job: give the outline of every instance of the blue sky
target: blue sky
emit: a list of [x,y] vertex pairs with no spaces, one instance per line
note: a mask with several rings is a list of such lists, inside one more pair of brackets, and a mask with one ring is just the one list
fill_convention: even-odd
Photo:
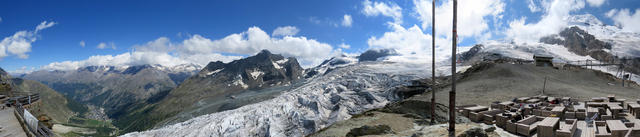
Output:
[[[28,51],[16,53],[2,49],[7,55],[1,57],[0,66],[8,71],[40,69],[52,69],[56,67],[42,67],[57,62],[57,67],[80,67],[84,65],[95,65],[100,63],[85,61],[92,56],[103,63],[117,62],[121,65],[135,65],[135,63],[155,63],[162,64],[167,62],[194,63],[202,64],[208,60],[219,60],[228,61],[253,54],[256,50],[245,48],[228,48],[244,44],[228,45],[214,42],[231,35],[246,33],[249,38],[258,27],[257,36],[261,30],[271,36],[271,41],[267,45],[271,45],[276,53],[302,58],[303,64],[309,66],[340,53],[359,53],[371,48],[389,47],[373,41],[385,39],[385,33],[397,31],[393,25],[408,29],[414,26],[420,26],[423,22],[419,18],[415,4],[418,0],[383,1],[341,0],[321,0],[299,1],[290,0],[256,1],[238,0],[232,1],[57,1],[0,1],[0,38],[6,39],[23,30],[33,35],[29,43]],[[499,15],[503,18],[494,20],[492,15],[481,18],[487,21],[488,27],[480,32],[484,34],[493,34],[489,37],[474,36],[461,36],[463,40],[460,46],[469,46],[484,40],[503,39],[510,36],[500,33],[508,29],[511,21],[526,17],[525,24],[539,22],[547,13],[543,6],[551,0],[533,1],[542,11],[534,12],[530,9],[528,0],[505,0],[491,2],[505,5]],[[599,6],[591,6],[589,1],[581,1],[586,6],[570,12],[573,14],[591,13],[606,24],[615,25],[616,21],[604,14],[614,9],[630,9],[632,14],[639,7],[638,2],[631,0],[604,0]],[[366,12],[367,1],[372,6],[379,4],[399,7],[402,18],[398,21],[382,12]],[[284,36],[272,35],[274,29],[285,26],[295,27],[299,32]],[[303,44],[305,48],[287,50],[287,46],[278,49],[279,44]],[[131,52],[126,58],[134,58],[138,61],[118,61],[116,56]],[[45,21],[54,25],[36,32],[34,28]],[[188,40],[204,40],[204,44],[195,46],[184,43]],[[420,30],[430,37],[431,27],[429,26]],[[132,54],[136,51],[146,51],[142,47],[151,47],[145,54]],[[159,61],[153,60],[156,55],[168,57]],[[351,23],[344,24],[345,16],[351,16]],[[158,50],[157,46],[166,47],[170,50]],[[196,58],[188,54],[202,54]],[[98,56],[112,56],[102,60]],[[98,48],[100,43],[104,43],[106,47]],[[289,40],[284,37],[299,38],[294,40]],[[247,40],[248,45],[251,46],[252,40]],[[439,2],[438,7],[447,2]],[[216,49],[223,46],[229,49]],[[445,36],[441,35],[443,40],[448,40]],[[438,31],[450,31],[449,28]],[[254,41],[253,45],[262,45]],[[199,52],[202,48],[208,52]],[[299,52],[294,50],[302,50],[307,52]],[[24,53],[27,57],[18,55]],[[345,48],[342,44],[350,45]],[[159,44],[152,43],[157,40]],[[146,54],[151,52],[159,54]],[[315,52],[327,52],[322,54]]]

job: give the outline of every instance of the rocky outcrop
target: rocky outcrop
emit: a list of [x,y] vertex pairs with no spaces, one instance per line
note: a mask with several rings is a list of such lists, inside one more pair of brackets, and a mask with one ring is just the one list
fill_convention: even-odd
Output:
[[393,49],[372,49],[368,50],[363,53],[358,57],[359,61],[374,61],[378,60],[378,58],[394,55],[397,55],[397,52]]
[[562,31],[557,35],[553,35],[541,38],[540,41],[541,42],[549,44],[556,44],[565,46],[569,51],[579,55],[585,56],[589,56],[599,61],[607,63],[620,63],[625,65],[625,70],[632,72],[636,74],[640,73],[640,58],[637,57],[633,58],[621,58],[612,54],[605,50],[611,50],[612,46],[611,44],[597,39],[592,35],[576,26],[572,26],[574,27],[567,28]]

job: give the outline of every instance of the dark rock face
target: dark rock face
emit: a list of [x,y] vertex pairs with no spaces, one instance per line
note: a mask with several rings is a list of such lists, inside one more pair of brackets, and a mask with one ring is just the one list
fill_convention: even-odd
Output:
[[211,62],[200,72],[201,80],[205,80],[210,78],[219,79],[221,78],[229,80],[237,79],[238,76],[242,78],[242,82],[247,84],[248,88],[256,88],[269,87],[273,85],[278,85],[293,82],[302,78],[303,69],[298,63],[297,59],[292,57],[286,58],[280,55],[273,54],[266,50],[264,50],[256,55],[247,58],[234,61],[225,64],[219,61],[215,62]]
[[465,61],[469,60],[473,57],[480,53],[480,52],[484,47],[484,45],[480,44],[476,44],[478,45],[473,46],[470,50],[463,53],[461,53],[460,59],[465,60]]
[[488,135],[481,129],[483,128],[476,127],[471,129],[470,129],[459,135],[458,137],[488,137]]
[[397,52],[393,49],[370,49],[360,55],[358,58],[359,61],[375,61],[379,58],[393,55],[397,55]]
[[[554,35],[541,38],[540,42],[551,44],[563,45],[567,48],[572,52],[582,56],[591,56],[596,59],[605,61],[608,60],[612,60],[612,56],[605,52],[604,49],[612,49],[611,44],[598,40],[594,36],[579,28],[574,26],[575,27],[568,28],[560,32],[559,35]],[[564,38],[564,40],[557,38],[557,36]]]
[[346,134],[347,137],[353,137],[369,135],[379,135],[393,133],[391,129],[388,125],[380,125],[370,126],[366,125],[359,128],[355,128],[350,130],[351,131]]

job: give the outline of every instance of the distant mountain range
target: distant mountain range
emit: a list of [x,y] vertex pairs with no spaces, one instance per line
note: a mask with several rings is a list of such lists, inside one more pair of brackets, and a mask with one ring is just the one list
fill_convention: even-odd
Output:
[[32,112],[35,116],[39,116],[45,114],[52,119],[54,123],[67,123],[70,117],[74,116],[79,113],[86,110],[86,108],[83,110],[80,104],[74,101],[68,99],[64,96],[56,91],[36,81],[29,80],[25,80],[21,78],[13,78],[6,73],[1,67],[0,70],[0,83],[4,83],[10,86],[10,88],[4,87],[0,90],[0,94],[7,95],[9,90],[11,91],[13,95],[19,95],[40,94],[40,98],[42,102],[40,106],[33,107]]
[[196,73],[200,66],[191,64],[186,64],[173,67],[167,67],[159,65],[144,65],[125,67],[103,66],[89,66],[73,70],[64,71],[54,70],[42,70],[33,72],[22,76],[22,78],[41,82],[70,98],[76,101],[93,105],[104,108],[108,116],[112,118],[117,118],[121,115],[127,113],[126,110],[133,105],[140,104],[153,103],[157,98],[161,98],[183,81]]

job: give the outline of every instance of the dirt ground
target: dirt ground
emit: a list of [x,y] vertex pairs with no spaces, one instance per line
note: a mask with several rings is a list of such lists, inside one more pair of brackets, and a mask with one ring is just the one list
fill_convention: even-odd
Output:
[[[593,97],[605,97],[610,94],[615,94],[617,98],[622,98],[629,100],[640,99],[640,88],[636,83],[631,86],[622,87],[620,80],[599,71],[577,68],[556,69],[548,67],[537,67],[532,64],[493,64],[475,72],[467,72],[467,75],[456,83],[456,105],[464,105],[475,104],[487,106],[492,102],[497,101],[506,101],[514,98],[526,96],[533,96],[542,94],[543,85],[546,77],[546,87],[543,94],[552,97],[570,97],[582,101],[588,100]],[[441,104],[448,105],[450,86],[436,90],[436,102]],[[428,94],[423,94],[409,98],[415,100],[430,101],[432,95]]]

